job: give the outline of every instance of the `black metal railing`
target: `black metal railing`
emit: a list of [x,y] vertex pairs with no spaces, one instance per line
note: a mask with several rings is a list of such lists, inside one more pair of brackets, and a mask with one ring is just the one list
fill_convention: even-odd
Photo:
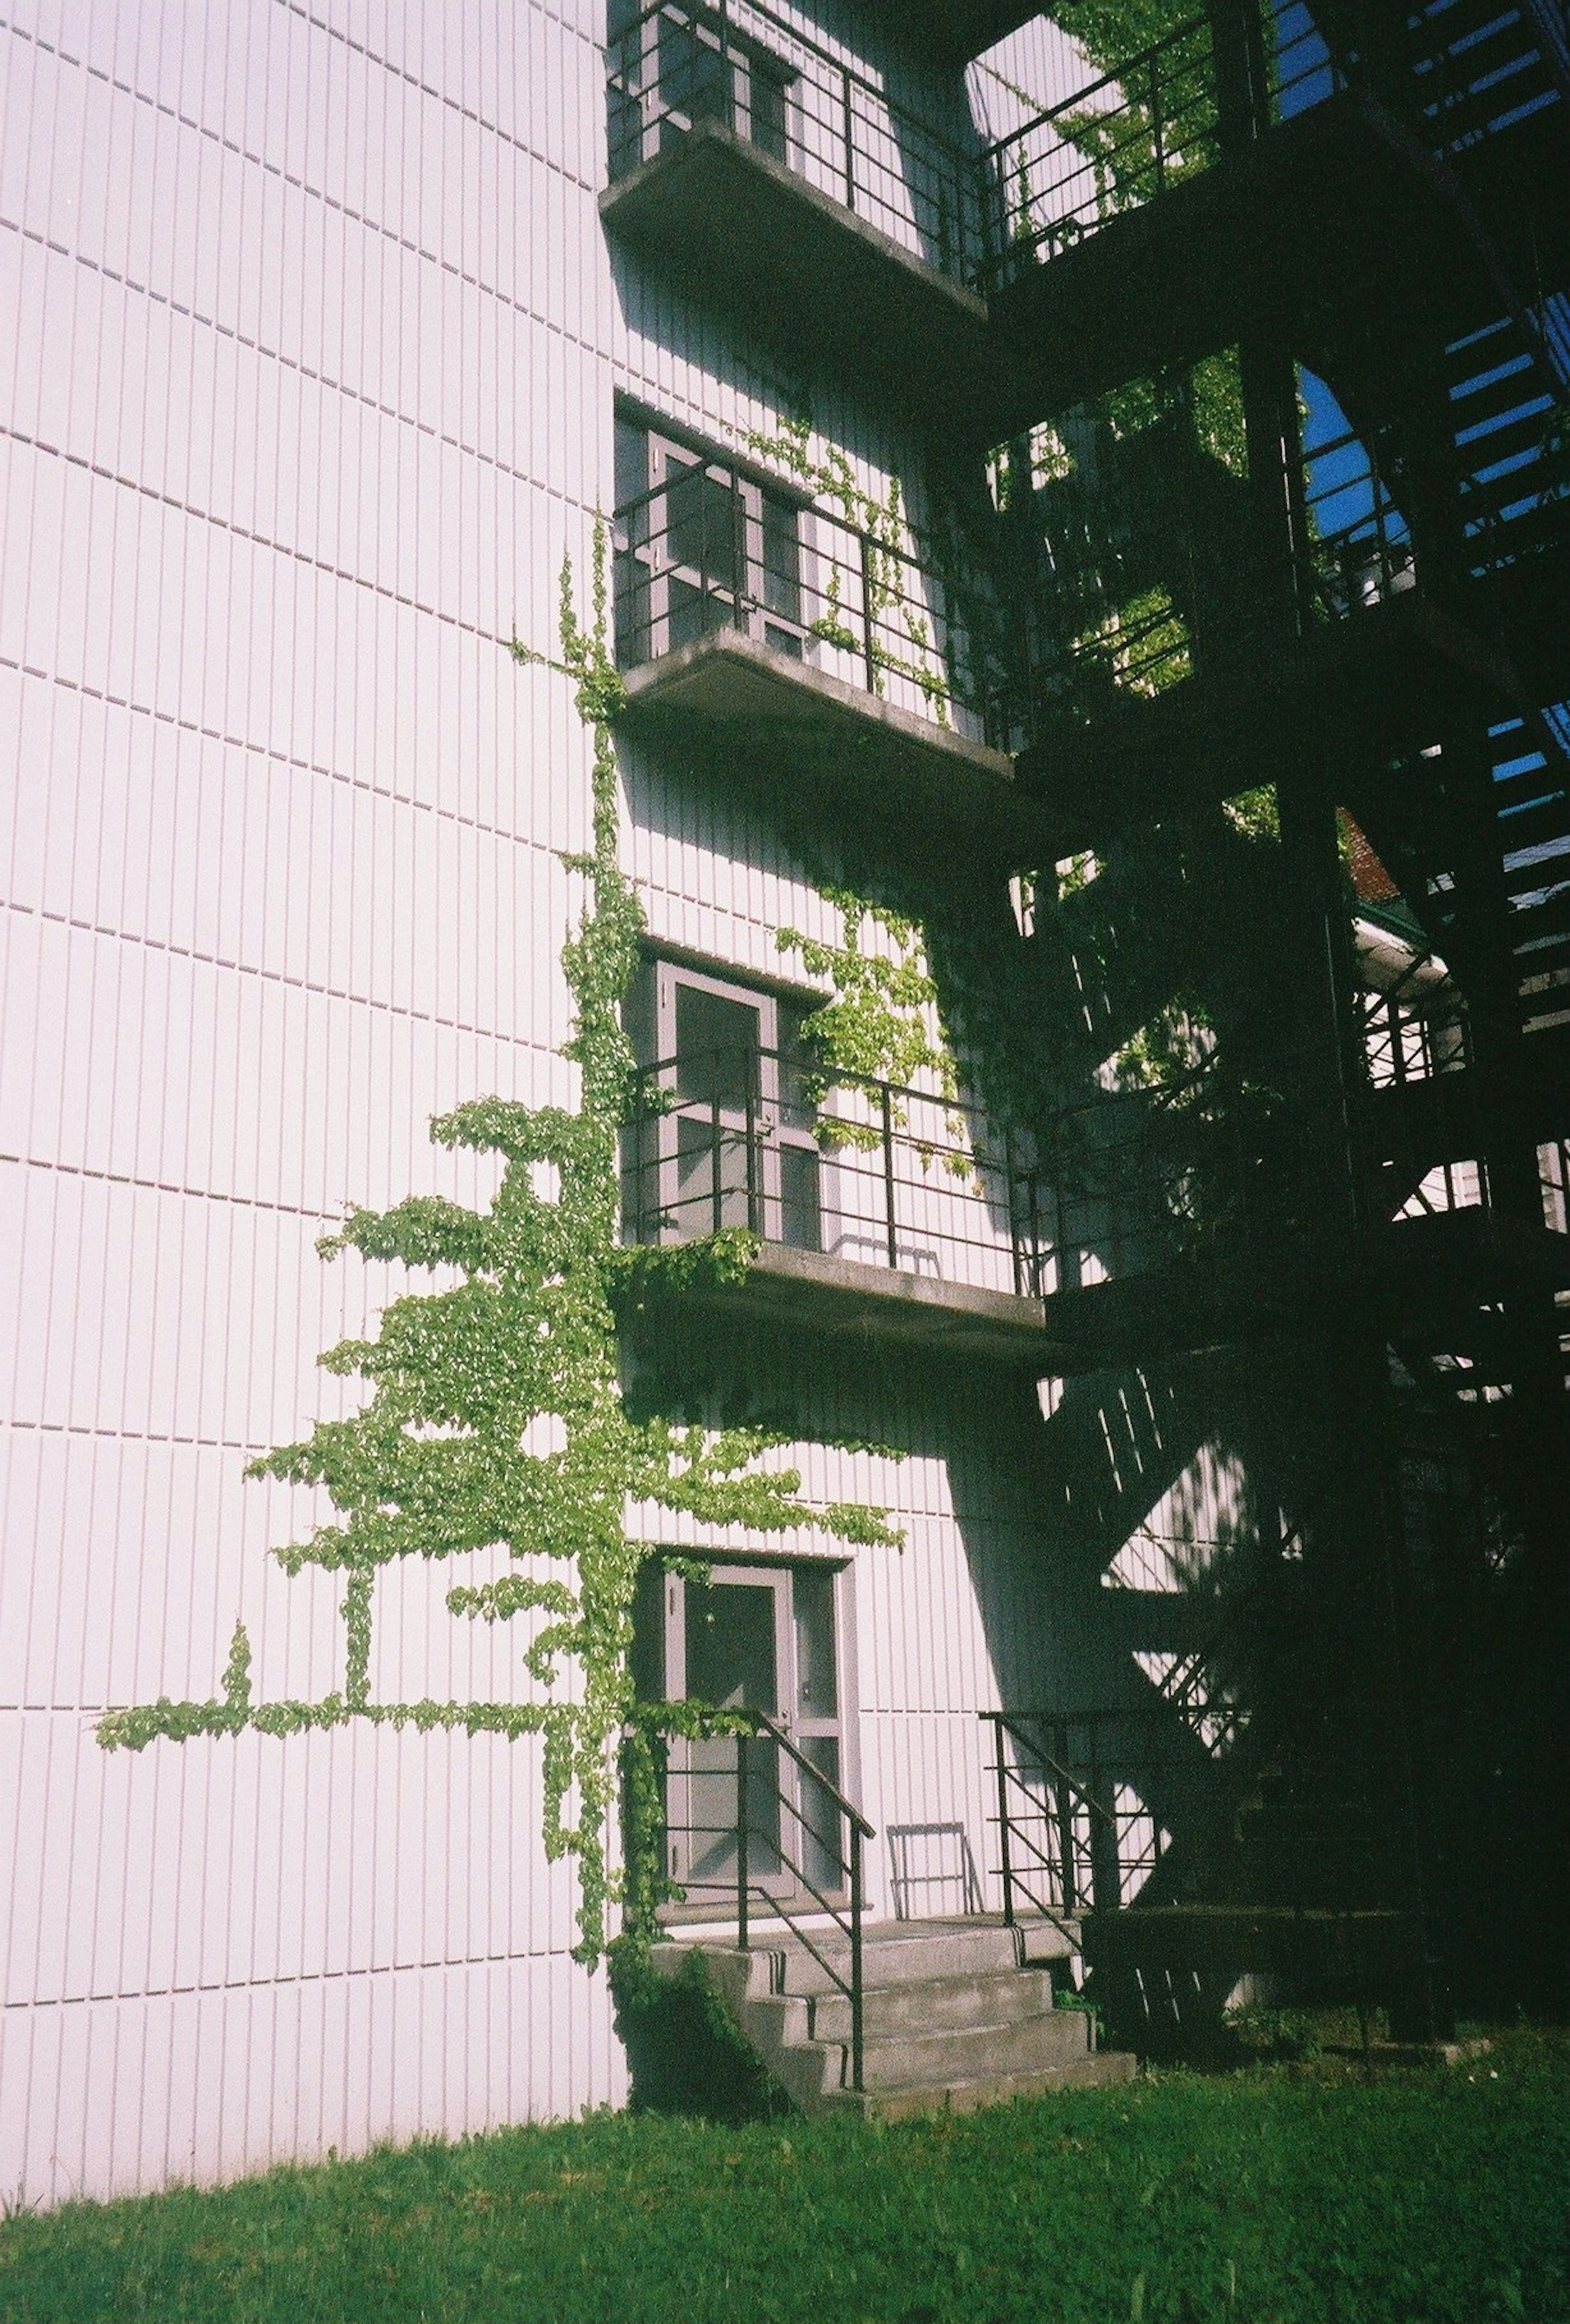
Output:
[[1472,1018],[1467,1003],[1445,968],[1429,951],[1419,952],[1391,982],[1359,995],[1358,1009],[1368,1082],[1375,1092],[1404,1087],[1468,1068],[1473,1061]]
[[701,1780],[734,1784],[734,1815],[719,1821],[674,1820],[666,1810],[664,1841],[668,1866],[673,1840],[681,1842],[688,1868],[664,1883],[671,1902],[714,1904],[714,1918],[733,1921],[738,1950],[752,1950],[758,1923],[787,1930],[848,2005],[848,2085],[858,2093],[864,2088],[864,1849],[876,1831],[827,1773],[770,1716],[753,1712],[753,1732],[711,1738],[706,1747],[711,1755],[734,1753],[734,1770],[710,1765]]
[[[1080,1781],[1064,1764],[1068,1749],[1067,1724],[1042,1713],[990,1711],[978,1714],[993,1729],[997,1831],[1005,1925],[1014,1928],[1028,1913],[1048,1919],[1073,1939],[1075,1916],[1098,1899],[1107,1902],[1105,1866],[1109,1845],[1115,1852],[1118,1829],[1115,1813],[1105,1804],[1095,1784]],[[1063,1758],[1052,1747],[1061,1743]],[[1104,1868],[1098,1885],[1097,1865]]]
[[[992,212],[982,287],[991,290],[1084,241],[1117,215],[1143,207],[1212,166],[1223,151],[1227,102],[1210,13],[1193,17],[986,148],[981,162],[990,182]],[[1306,6],[1294,0],[1266,0],[1261,11],[1262,117],[1278,122],[1320,102],[1341,85],[1340,75]]]
[[628,1242],[685,1241],[741,1227],[772,1243],[984,1288],[1026,1291],[1040,1278],[1043,1255],[1030,1243],[1028,1221],[1045,1215],[1014,1156],[1012,1139],[979,1107],[943,1092],[922,1091],[836,1069],[829,1075],[801,1052],[716,1050],[663,1059],[638,1074],[623,1147],[623,1230]]
[[[1404,1219],[1491,1207],[1488,1170],[1473,1157],[1437,1162],[1417,1185],[1399,1157],[1369,1168],[1355,1140],[1355,1097],[1327,1099],[1311,1112],[1226,1081],[1213,1056],[1159,1085],[1109,1090],[1057,1113],[1026,1139],[962,1099],[815,1065],[804,1052],[714,1050],[660,1060],[637,1074],[623,1145],[622,1231],[627,1243],[683,1242],[740,1228],[771,1244],[1036,1299],[1188,1265],[1216,1284],[1276,1280],[1288,1251],[1302,1259],[1326,1248],[1336,1188],[1360,1185],[1359,1230],[1376,1236]],[[1361,1002],[1367,1090],[1373,1093],[1463,1068],[1471,1056],[1470,1019],[1450,987],[1426,991],[1414,973]]]
[[1408,118],[1433,152],[1450,157],[1564,99],[1570,49],[1561,0],[1506,0],[1482,27],[1467,10],[1420,9],[1392,20],[1387,9],[1340,11],[1334,53],[1306,0],[1261,0],[1257,12],[1238,11],[1234,32],[1219,51],[1212,11],[1194,15],[975,152],[891,98],[872,76],[753,0],[655,0],[614,32],[608,46],[609,165],[612,183],[709,124],[718,124],[952,279],[988,293],[1092,235],[1111,218],[1146,205],[1213,165],[1229,142],[1256,134],[1321,103],[1350,81],[1368,85]]
[[678,462],[671,456],[662,482],[616,510],[614,521],[616,655],[623,669],[641,667],[712,632],[745,632],[782,654],[940,726],[954,726],[1007,750],[1017,733],[1002,670],[990,663],[967,629],[953,585],[902,521],[883,538],[716,456]]
[[[1250,584],[1247,543],[1233,544],[1228,585],[1216,592],[1196,586],[1189,576],[1216,565],[1216,540],[1161,517],[1149,517],[1163,564],[1179,579],[1175,589],[1147,584],[1125,595],[1113,567],[1062,592],[1074,628],[1038,637],[1027,688],[1030,726],[1039,739],[1067,720],[1085,724],[1126,714],[1131,703],[1154,698],[1187,681],[1254,668],[1260,651],[1279,639],[1288,622],[1307,632],[1356,617],[1417,586],[1418,576],[1408,525],[1366,446],[1351,429],[1334,423],[1307,436],[1302,462],[1301,548],[1296,565],[1259,563]],[[1056,520],[1048,503],[1043,530],[1049,552],[1057,553]],[[1082,527],[1077,510],[1069,510],[1063,526],[1071,544]]]
[[981,270],[984,212],[974,157],[895,100],[868,74],[753,0],[655,0],[609,42],[609,173],[613,183],[708,123],[723,126],[948,277],[965,281]]
[[1386,1713],[1373,1701],[1321,1698],[1296,1703],[1287,1724],[1244,1728],[1249,1746],[1233,1753],[1204,1752],[1162,1706],[1070,1712],[1011,1710],[980,1714],[993,1732],[995,1807],[1005,1912],[1012,1924],[1035,1914],[1079,1937],[1082,1915],[1187,1903],[1272,1905],[1297,1910],[1388,1908],[1405,1886],[1400,1807],[1390,1784]]

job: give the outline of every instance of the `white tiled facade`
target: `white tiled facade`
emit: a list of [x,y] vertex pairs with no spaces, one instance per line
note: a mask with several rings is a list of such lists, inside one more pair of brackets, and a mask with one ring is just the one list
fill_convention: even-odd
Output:
[[[277,2159],[619,2102],[626,2082],[604,1978],[573,1964],[570,1878],[542,1856],[538,1744],[368,1729],[101,1751],[92,1726],[105,1706],[213,1692],[237,1618],[250,1629],[258,1695],[323,1693],[342,1668],[337,1584],[318,1572],[291,1582],[265,1554],[311,1521],[307,1498],[242,1480],[245,1461],[342,1406],[317,1352],[368,1324],[398,1280],[313,1247],[351,1200],[378,1206],[426,1188],[483,1197],[487,1172],[429,1144],[427,1118],[476,1094],[571,1102],[559,947],[576,901],[559,854],[586,844],[588,748],[559,678],[510,659],[509,637],[549,648],[562,555],[585,567],[595,509],[608,508],[616,389],[723,443],[789,410],[789,383],[606,247],[595,201],[605,174],[604,31],[597,2],[282,0],[14,0],[1,34],[0,835],[5,1015],[0,1062],[0,1364],[5,1425],[0,1635],[0,2196],[33,2202],[235,2174]],[[906,1461],[808,1450],[808,1492],[886,1501],[910,1542],[857,1554],[859,1764],[879,1910],[943,1911],[994,1899],[978,1709],[1052,1684],[1075,1609],[1042,1560],[1087,1519],[1056,1474],[1039,1415],[962,1382],[941,1410],[893,1363],[881,1381],[852,1364],[817,1376],[825,1429],[906,1445]],[[776,975],[780,924],[834,932],[835,916],[764,831],[629,756],[623,844],[656,939]],[[374,1683],[390,1692],[504,1695],[528,1689],[507,1632],[455,1623],[441,1600],[458,1572],[423,1568],[383,1584]],[[874,413],[823,392],[817,416],[875,485],[908,450]],[[1125,1420],[1133,1453],[1162,1437],[1155,1406]]]

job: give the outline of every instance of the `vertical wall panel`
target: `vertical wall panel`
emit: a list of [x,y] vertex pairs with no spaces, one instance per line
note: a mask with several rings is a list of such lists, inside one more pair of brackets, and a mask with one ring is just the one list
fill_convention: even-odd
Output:
[[[591,0],[191,9],[173,0],[32,1],[0,36],[0,954],[6,1013],[0,1051],[0,1849],[14,1868],[0,1904],[0,2194],[99,2193],[619,2099],[625,2081],[604,1983],[572,1963],[571,1881],[541,1855],[539,1745],[365,1730],[99,1752],[91,1724],[106,1705],[216,1688],[236,1618],[248,1625],[260,1692],[319,1694],[341,1670],[340,1591],[330,1576],[288,1580],[266,1553],[314,1521],[310,1495],[242,1480],[245,1460],[354,1400],[314,1360],[399,1289],[388,1269],[318,1260],[314,1240],[349,1202],[485,1194],[495,1167],[430,1147],[428,1117],[476,1093],[569,1102],[568,1001],[557,957],[576,896],[559,857],[586,841],[588,751],[560,678],[510,661],[507,639],[550,647],[562,556],[585,574],[594,512],[608,508],[616,386],[723,444],[780,421],[801,384],[604,244],[603,11]],[[886,1842],[873,1867],[880,1909],[956,1910],[990,1888],[978,1710],[1050,1649],[1035,1575],[1041,1515],[1014,1505],[982,1407],[896,1367],[806,1372],[794,1387],[824,1432],[905,1445],[907,1459],[799,1447],[811,1495],[887,1502],[909,1543],[856,1557],[861,1786]],[[786,973],[776,929],[833,935],[836,917],[760,818],[627,752],[625,853],[655,937],[757,975]],[[402,1694],[528,1692],[512,1641],[446,1612],[445,1587],[497,1570],[483,1557],[383,1584],[376,1677]],[[814,415],[867,489],[919,488],[915,447],[881,410],[818,383]],[[958,90],[924,90],[852,8],[812,7],[800,21],[961,129]],[[648,1538],[746,1552],[778,1545],[642,1513]],[[1022,34],[1014,75],[1061,70],[1062,54]]]

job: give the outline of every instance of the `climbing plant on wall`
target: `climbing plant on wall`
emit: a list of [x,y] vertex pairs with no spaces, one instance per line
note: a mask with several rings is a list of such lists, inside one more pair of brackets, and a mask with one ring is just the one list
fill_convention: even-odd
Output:
[[[156,1702],[108,1711],[96,1731],[107,1749],[254,1730],[275,1738],[351,1723],[543,1738],[545,1853],[577,1865],[578,1957],[592,1963],[605,1948],[608,1907],[620,1896],[632,1904],[634,1941],[646,1937],[661,1890],[656,1855],[658,1729],[704,1723],[702,1706],[638,1705],[628,1668],[638,1570],[654,1552],[625,1526],[629,1503],[771,1533],[809,1526],[847,1544],[898,1542],[882,1511],[860,1504],[809,1505],[796,1470],[759,1466],[782,1434],[631,1417],[620,1396],[614,1292],[632,1256],[617,1249],[618,1142],[633,1065],[619,1008],[635,965],[642,911],[619,862],[616,775],[611,729],[623,693],[606,647],[605,538],[596,527],[589,626],[577,618],[569,568],[561,577],[560,660],[592,740],[592,847],[564,861],[584,884],[586,902],[561,958],[575,1011],[566,1053],[578,1067],[580,1100],[573,1109],[481,1098],[432,1120],[437,1143],[500,1158],[501,1184],[484,1209],[431,1195],[411,1197],[383,1213],[356,1208],[318,1249],[450,1276],[445,1287],[406,1294],[385,1308],[374,1338],[345,1340],[319,1359],[326,1370],[366,1384],[364,1407],[255,1461],[246,1473],[320,1489],[336,1515],[275,1554],[291,1576],[312,1568],[341,1578],[345,1656],[341,1683],[315,1700],[254,1700],[248,1636],[237,1625],[218,1693],[207,1701]],[[372,1650],[378,1577],[398,1560],[440,1561],[498,1547],[530,1569],[448,1588],[444,1602],[455,1618],[524,1625],[521,1667],[534,1691],[525,1700],[388,1701],[376,1693]],[[674,1290],[745,1269],[748,1239],[721,1236],[701,1250],[670,1254]],[[633,1808],[618,1871],[611,1836],[623,1783]],[[663,1255],[636,1254],[645,1274]]]

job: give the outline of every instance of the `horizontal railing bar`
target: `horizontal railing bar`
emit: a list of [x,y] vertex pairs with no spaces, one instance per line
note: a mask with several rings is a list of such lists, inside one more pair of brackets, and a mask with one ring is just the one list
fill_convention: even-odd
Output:
[[[1122,96],[1125,85],[1139,70],[1199,31],[1208,31],[1209,17],[1203,14],[1189,19],[1145,49],[1064,99],[1037,114],[1028,122],[982,149],[981,160],[985,165],[1020,140],[1083,107],[1100,92],[1113,88]],[[1125,97],[1123,106],[1113,107],[1108,117],[1114,117],[1138,101]]]
[[[734,24],[743,44],[751,45],[746,19],[754,17],[786,38],[793,48],[805,51],[836,78],[846,81],[893,119],[916,128],[924,143],[964,170],[974,166],[974,158],[895,98],[848,59],[836,56],[797,25],[779,16],[759,0],[743,0],[741,20]],[[720,45],[717,34],[701,22],[700,11],[682,9],[671,0],[652,0],[631,23],[613,38],[613,46],[628,42],[656,18],[672,18],[684,23],[716,49]],[[724,21],[723,11],[710,11],[711,25],[716,14]]]
[[[779,493],[796,512],[812,513],[821,525],[859,544],[866,543],[881,557],[919,568],[922,565],[925,542],[908,516],[901,514],[901,522],[911,534],[914,546],[910,550],[854,525],[806,493],[786,475],[776,479],[770,472],[714,454],[695,453],[689,465],[684,465],[645,491],[615,505],[611,517],[613,527],[640,511],[678,493],[699,478],[732,491],[743,488]],[[657,533],[625,544],[633,554],[661,537]]]

